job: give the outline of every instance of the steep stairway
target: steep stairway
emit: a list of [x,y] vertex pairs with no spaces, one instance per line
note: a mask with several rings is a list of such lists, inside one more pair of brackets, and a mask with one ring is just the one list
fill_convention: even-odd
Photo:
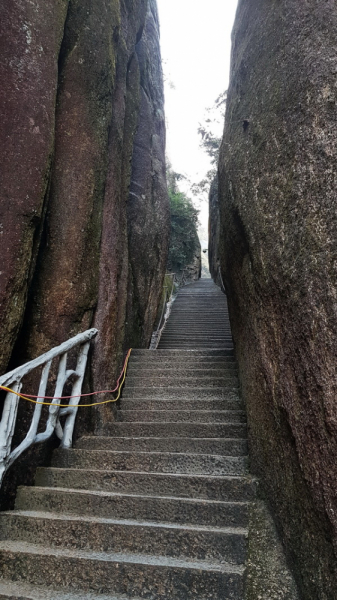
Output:
[[93,600],[149,599],[154,600],[243,600],[249,503],[254,497],[254,485],[248,474],[245,413],[238,394],[238,381],[231,340],[225,297],[211,281],[205,280],[187,286],[180,291],[158,350],[133,350],[117,422],[107,426],[103,437],[82,437],[72,450],[55,450],[51,467],[38,469],[35,486],[19,488],[14,511],[0,514],[0,558],[1,564],[0,599]]
[[190,350],[220,348],[224,350],[230,350],[233,357],[233,346],[228,314],[228,310],[226,297],[211,279],[201,279],[197,282],[187,285],[181,289],[174,303],[174,307],[159,344],[159,349],[181,349],[185,348]]

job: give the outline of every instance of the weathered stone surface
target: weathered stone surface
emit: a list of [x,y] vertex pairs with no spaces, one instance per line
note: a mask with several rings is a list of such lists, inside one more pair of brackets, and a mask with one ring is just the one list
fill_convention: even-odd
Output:
[[337,52],[335,38],[337,11],[335,3],[256,0],[240,0],[234,31],[231,80],[228,98],[225,133],[220,158],[221,264],[226,282],[237,359],[239,363],[243,395],[247,405],[252,466],[261,479],[282,531],[282,536],[293,562],[304,597],[311,600],[337,598],[337,500],[336,489],[337,467],[336,363],[337,349],[336,291],[337,271],[336,238],[337,233],[336,206],[337,181],[335,163],[337,136],[335,125],[337,95],[336,88],[336,70]]
[[[197,281],[201,276],[202,261],[201,258],[201,246],[199,238],[196,231],[195,240],[195,249],[194,254],[193,261],[185,266],[184,271],[184,278],[186,282],[190,282]],[[178,271],[177,275],[178,281],[181,274]]]
[[[23,331],[24,345],[20,344],[20,361],[36,356],[95,323],[100,332],[93,360],[94,385],[99,389],[111,387],[121,363],[122,350],[130,344],[131,331],[144,325],[144,334],[137,337],[137,345],[147,345],[157,308],[167,254],[169,219],[165,174],[163,92],[156,4],[143,1],[134,6],[113,0],[100,0],[94,4],[73,0],[69,5],[59,64],[60,68],[56,116],[55,151],[45,226]],[[144,202],[127,213],[127,202],[132,172],[138,169],[144,180]],[[130,268],[138,282],[139,292],[126,295]],[[125,325],[127,301],[129,307],[128,332]],[[139,54],[143,55],[143,67],[139,68]],[[142,261],[137,263],[142,247]]]
[[[42,6],[38,0],[25,4],[17,0],[12,5],[0,7],[4,60],[0,67],[0,102],[5,125],[0,132],[4,171],[0,208],[0,234],[4,247],[0,268],[0,313],[3,317],[0,344],[0,368],[4,371],[10,358],[13,367],[33,358],[95,324],[99,332],[85,385],[100,389],[112,389],[122,364],[123,353],[132,341],[146,348],[156,314],[166,265],[169,227],[168,200],[165,178],[165,129],[158,25],[155,0],[96,0],[47,1]],[[79,413],[76,436],[114,417],[110,408],[99,413],[94,424],[89,411]],[[131,180],[138,182],[140,174],[146,200],[129,211],[128,206]],[[28,428],[31,410],[26,404],[19,414],[19,439]],[[36,393],[36,381],[26,383],[26,392]],[[131,340],[133,329],[140,333]]]
[[[132,19],[126,5],[122,5],[121,20],[121,38],[116,67],[116,82],[114,90],[112,119],[110,127],[109,140],[108,168],[104,196],[102,233],[99,272],[98,302],[95,318],[95,325],[100,332],[96,345],[93,361],[94,385],[108,387],[116,375],[116,365],[119,365],[125,339],[125,331],[128,273],[127,205],[128,189],[130,183],[134,133],[137,126],[137,115],[139,108],[139,66],[135,50],[136,42],[141,38],[146,16],[147,2],[145,0],[137,4],[137,10]],[[102,410],[101,419],[109,417],[110,409]]]
[[0,191],[0,234],[1,246],[0,269],[0,368],[2,372],[6,369],[21,323],[26,303],[28,287],[34,267],[44,211],[44,201],[48,186],[54,138],[55,106],[58,76],[58,59],[67,7],[67,0],[33,0],[29,2],[15,0],[0,4],[0,42],[1,52],[0,75],[0,112],[1,116],[0,143],[1,186]]
[[182,283],[189,283],[194,281],[198,281],[201,277],[202,262],[201,253],[201,246],[197,231],[195,228],[194,242],[194,251],[192,261],[182,266],[174,263],[168,265],[171,272],[175,272],[175,279],[179,285]]
[[88,0],[73,0],[69,5],[61,52],[56,115],[55,152],[48,203],[45,232],[40,250],[39,260],[33,283],[33,296],[27,315],[26,328],[29,340],[28,357],[36,356],[61,343],[71,336],[90,327],[97,302],[99,250],[101,234],[102,206],[107,165],[108,131],[111,118],[116,55],[118,48],[112,34],[120,26],[119,3],[111,0],[99,0],[93,4]]
[[248,543],[248,556],[246,578],[245,600],[300,600],[296,584],[293,576],[286,561],[283,548],[278,536],[275,525],[266,504],[262,500],[258,500],[250,504],[249,530]]
[[[109,386],[116,376],[116,366],[120,366],[122,350],[131,346],[148,346],[160,298],[167,257],[169,229],[168,197],[165,176],[165,129],[163,117],[163,86],[160,60],[159,29],[157,19],[156,4],[153,0],[148,4],[144,2],[138,5],[140,26],[130,39],[138,44],[133,49],[132,57],[120,51],[117,67],[117,81],[114,104],[118,107],[113,114],[113,121],[110,133],[110,156],[104,204],[98,305],[95,318],[95,325],[100,331],[95,350],[93,375],[95,388]],[[111,417],[111,409],[102,410],[97,426]],[[141,190],[140,196],[136,202],[134,189]],[[130,27],[124,48],[129,48]]]
[[218,279],[218,271],[220,264],[219,250],[220,238],[220,216],[219,209],[218,186],[218,177],[216,176],[212,182],[209,195],[209,235],[208,252],[209,268],[211,276],[216,283]]
[[159,25],[156,1],[150,0],[145,28],[141,39],[136,48],[140,69],[140,106],[138,127],[134,142],[131,183],[128,204],[129,259],[130,263],[127,321],[127,335],[130,345],[137,347],[148,347],[153,329],[153,316],[156,312],[161,294],[168,250],[170,216],[167,191],[165,164],[165,126],[163,84],[159,37]]

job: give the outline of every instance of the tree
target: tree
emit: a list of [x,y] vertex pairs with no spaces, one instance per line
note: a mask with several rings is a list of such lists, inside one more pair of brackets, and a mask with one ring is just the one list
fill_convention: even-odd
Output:
[[199,244],[197,232],[198,218],[199,211],[194,207],[192,202],[185,193],[178,190],[178,182],[183,176],[174,172],[169,165],[167,175],[171,214],[171,232],[168,263],[168,267],[169,271],[181,270],[193,261],[194,256]]
[[223,126],[227,96],[227,90],[219,95],[212,107],[206,109],[207,117],[203,124],[199,124],[198,132],[201,137],[200,145],[210,158],[211,168],[206,174],[203,180],[197,183],[192,185],[191,189],[193,194],[198,195],[208,194],[211,183],[216,176],[221,140],[221,136],[214,132],[217,130],[221,131]]

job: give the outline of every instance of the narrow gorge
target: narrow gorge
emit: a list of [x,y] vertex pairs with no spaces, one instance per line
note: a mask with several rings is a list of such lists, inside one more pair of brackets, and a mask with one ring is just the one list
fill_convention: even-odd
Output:
[[[166,122],[158,0],[14,0],[0,5],[0,406],[0,480],[0,599],[8,600],[337,600],[337,373],[337,220],[336,216],[337,10],[332,0],[239,0],[232,37],[231,68],[222,143],[209,194],[209,279],[201,278],[201,246],[197,234],[198,210],[183,189],[192,183],[166,163]],[[22,375],[20,368],[40,362]]]

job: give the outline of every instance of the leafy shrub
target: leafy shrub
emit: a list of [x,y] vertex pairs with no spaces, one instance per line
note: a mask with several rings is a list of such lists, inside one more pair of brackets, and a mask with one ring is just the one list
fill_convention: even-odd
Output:
[[168,270],[172,272],[176,270],[181,270],[193,261],[194,255],[199,243],[197,233],[198,217],[199,211],[193,205],[190,199],[182,192],[170,186],[169,193],[171,212],[171,232],[168,263]]

